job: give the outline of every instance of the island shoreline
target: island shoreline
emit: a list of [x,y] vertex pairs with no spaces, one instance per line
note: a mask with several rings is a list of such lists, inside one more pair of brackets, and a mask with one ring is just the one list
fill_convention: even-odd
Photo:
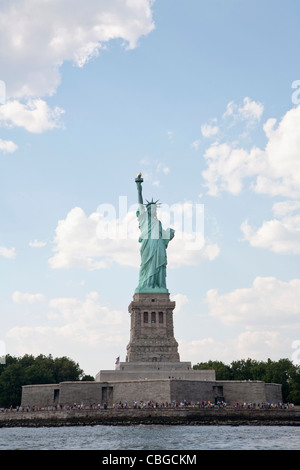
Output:
[[221,408],[215,409],[162,409],[158,408],[144,409],[107,409],[83,409],[22,411],[8,410],[0,413],[0,428],[15,427],[50,427],[73,426],[93,426],[97,425],[116,426],[151,425],[178,425],[182,426],[221,425],[239,426],[244,425],[268,426],[272,425],[281,426],[300,426],[300,409],[293,408],[287,409],[225,409]]

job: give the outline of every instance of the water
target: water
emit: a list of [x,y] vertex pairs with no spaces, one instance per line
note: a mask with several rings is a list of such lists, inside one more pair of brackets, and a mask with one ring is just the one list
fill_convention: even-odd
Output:
[[300,450],[300,427],[294,426],[162,426],[158,425],[118,426],[105,426],[97,425],[95,426],[58,427],[22,428],[0,428],[0,450],[132,450],[276,450]]

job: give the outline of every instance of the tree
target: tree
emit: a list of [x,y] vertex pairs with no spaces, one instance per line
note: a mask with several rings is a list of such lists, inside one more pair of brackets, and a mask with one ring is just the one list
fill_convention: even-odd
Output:
[[199,370],[203,369],[208,370],[214,369],[215,371],[217,381],[218,380],[230,380],[231,378],[231,373],[230,366],[225,365],[223,362],[219,361],[213,361],[209,361],[204,363],[203,362],[193,366],[193,369]]
[[83,381],[95,381],[94,377],[90,375],[83,375],[81,379]]
[[286,400],[295,404],[300,404],[300,367],[298,366],[293,370],[291,375],[291,379],[289,382],[289,392]]
[[63,357],[54,359],[54,374],[55,382],[58,383],[64,381],[76,381],[81,378],[83,374],[83,370],[80,369],[78,364],[66,357]]
[[241,360],[233,361],[229,366],[219,361],[210,361],[202,363],[199,363],[192,368],[197,369],[210,369],[214,368],[216,372],[216,380],[259,380],[268,383],[277,383],[282,385],[282,393],[283,401],[286,402],[290,401],[297,405],[300,405],[300,366],[294,365],[289,359],[285,358],[275,361],[269,359],[266,361],[259,361],[248,358],[247,360],[243,359]]
[[24,383],[24,370],[20,364],[16,363],[14,364],[10,364],[2,373],[0,377],[0,406],[5,407],[15,406],[20,404],[21,398],[21,388]]
[[231,364],[231,369],[234,380],[262,380],[260,379],[255,377],[255,371],[258,371],[257,365],[258,367],[258,362],[249,358],[247,360],[241,359],[243,360],[233,361]]
[[18,406],[21,403],[22,385],[46,384],[57,383],[65,381],[79,381],[83,375],[83,372],[75,362],[67,357],[63,357],[54,359],[51,355],[47,356],[41,355],[34,357],[31,355],[26,355],[18,359],[7,354],[5,364],[0,365],[0,407]]

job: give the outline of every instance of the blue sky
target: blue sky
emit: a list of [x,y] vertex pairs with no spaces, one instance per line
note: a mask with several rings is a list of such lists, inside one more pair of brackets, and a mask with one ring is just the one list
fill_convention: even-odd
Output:
[[168,288],[177,305],[173,320],[181,358],[195,363],[211,359],[226,362],[249,357],[260,360],[287,358],[298,362],[300,298],[300,168],[299,163],[300,125],[299,19],[300,7],[298,1],[202,0],[130,0],[95,1],[63,0],[46,3],[37,0],[13,1],[0,7],[0,79],[6,88],[5,102],[0,101],[0,140],[1,196],[0,200],[1,348],[10,355],[37,354],[67,355],[78,362],[85,372],[94,375],[101,369],[113,368],[117,355],[124,361],[129,337],[129,316],[127,309],[138,282],[139,246],[136,238],[102,240],[97,236],[103,204],[113,207],[119,217],[120,199],[128,205],[127,219],[133,231],[137,228],[132,206],[137,196],[134,178],[140,170],[144,177],[143,191],[146,199],[154,198],[169,206],[191,204],[204,209],[204,246],[191,252],[180,238],[180,228],[168,249]]

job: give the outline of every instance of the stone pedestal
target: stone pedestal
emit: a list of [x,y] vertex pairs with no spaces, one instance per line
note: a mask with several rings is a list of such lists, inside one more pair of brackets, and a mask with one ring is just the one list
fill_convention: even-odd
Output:
[[174,337],[173,315],[173,311],[175,307],[175,302],[170,300],[169,293],[159,293],[151,292],[149,293],[135,293],[133,299],[128,308],[131,318],[130,341],[127,347],[127,351],[126,362],[135,363],[156,363],[161,362],[166,363],[176,363],[180,361],[178,350],[178,344]]

